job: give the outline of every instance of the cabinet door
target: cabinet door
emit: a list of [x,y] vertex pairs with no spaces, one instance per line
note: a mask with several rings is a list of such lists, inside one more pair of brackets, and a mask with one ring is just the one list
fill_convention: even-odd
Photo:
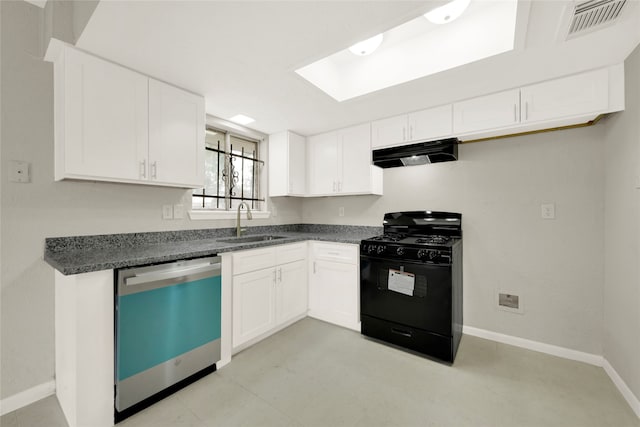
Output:
[[359,312],[359,303],[358,299],[359,289],[357,265],[315,259],[312,263],[312,271],[310,275],[309,290],[309,315],[338,325],[358,330]]
[[205,125],[204,98],[155,80],[149,78],[149,172],[151,180],[166,185],[171,185],[190,188],[201,188],[204,184]]
[[232,346],[236,347],[267,332],[275,326],[275,294],[276,272],[274,268],[261,270],[233,276],[233,312],[232,317],[233,341]]
[[328,195],[337,192],[338,172],[338,141],[336,132],[330,132],[328,133],[316,135],[308,138],[308,158],[307,156],[309,171],[309,191],[311,195]]
[[289,132],[288,145],[288,194],[293,195],[305,195],[306,191],[306,141],[305,137]]
[[306,192],[306,138],[288,131],[285,131],[269,136],[269,161],[268,165],[269,173],[269,197],[295,195],[303,196]]
[[407,115],[402,115],[372,122],[371,125],[371,144],[372,148],[377,148],[389,146],[401,143],[406,141],[408,137],[407,132]]
[[608,84],[609,80],[608,69],[603,69],[525,87],[521,89],[522,103],[522,122],[532,122],[576,116],[590,113],[605,112],[608,106]]
[[288,174],[289,170],[288,166],[290,161],[288,150],[288,142],[287,131],[269,135],[268,150],[268,160],[269,196],[273,197],[289,195],[289,178]]
[[453,123],[454,133],[461,133],[498,128],[513,125],[519,123],[520,119],[519,102],[520,89],[516,89],[469,100],[453,104]]
[[414,141],[424,141],[449,136],[453,133],[452,114],[452,104],[412,113],[408,115],[409,133],[409,140]]
[[133,180],[146,179],[146,166],[148,150],[148,78],[125,68],[72,49],[65,49],[63,81],[56,81],[56,102],[63,103],[62,109],[64,116],[55,132],[62,132],[57,136],[61,141],[56,150],[64,150],[56,163],[56,179],[82,177],[87,177],[102,180]]
[[356,126],[341,130],[339,133],[341,155],[339,157],[339,162],[338,166],[341,173],[341,178],[338,184],[338,192],[343,193],[365,193],[371,191],[371,128],[369,123]]
[[277,267],[276,304],[276,323],[281,324],[299,316],[306,314],[308,306],[308,295],[307,276],[306,261],[303,260],[281,265]]

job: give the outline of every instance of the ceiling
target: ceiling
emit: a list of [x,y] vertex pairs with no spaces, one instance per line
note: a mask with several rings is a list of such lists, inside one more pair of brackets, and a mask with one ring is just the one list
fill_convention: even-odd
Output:
[[590,69],[622,62],[640,42],[640,0],[628,0],[625,11],[614,24],[566,41],[567,17],[573,9],[573,0],[518,0],[515,50],[341,102],[335,100],[298,75],[295,70],[350,46],[355,43],[408,21],[442,4],[443,0],[411,1],[330,1],[183,1],[151,0],[139,1],[101,0],[77,43],[78,47],[149,75],[206,96],[206,113],[225,119],[240,113],[256,119],[249,127],[268,134],[288,129],[303,135],[310,135],[549,79]]

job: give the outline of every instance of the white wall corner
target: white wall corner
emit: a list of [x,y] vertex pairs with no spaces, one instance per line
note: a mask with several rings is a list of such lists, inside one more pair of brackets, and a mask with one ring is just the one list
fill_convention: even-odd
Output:
[[609,363],[607,359],[603,358],[603,367],[604,369],[623,396],[634,412],[639,419],[640,417],[640,400],[632,391],[627,385],[610,363]]
[[36,386],[16,394],[0,400],[0,415],[4,415],[31,404],[54,394],[55,394],[56,388],[55,381],[53,380]]

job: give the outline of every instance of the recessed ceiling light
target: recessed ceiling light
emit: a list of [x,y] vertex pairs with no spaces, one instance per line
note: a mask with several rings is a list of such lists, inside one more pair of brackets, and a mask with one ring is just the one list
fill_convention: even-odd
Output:
[[383,34],[379,34],[375,36],[355,44],[349,48],[352,53],[359,56],[365,56],[370,54],[376,50],[379,47],[383,40]]
[[238,124],[245,125],[246,125],[255,121],[256,120],[252,118],[241,114],[239,114],[235,116],[229,119],[229,120]]
[[454,0],[429,12],[423,16],[435,24],[444,24],[452,22],[460,16],[467,8],[469,6],[470,0]]

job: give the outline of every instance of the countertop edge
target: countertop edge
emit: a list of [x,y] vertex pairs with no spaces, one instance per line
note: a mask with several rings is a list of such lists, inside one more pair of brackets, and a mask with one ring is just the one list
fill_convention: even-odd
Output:
[[[225,243],[215,239],[186,241],[176,242],[173,246],[195,245],[209,245],[209,248],[177,250],[173,252],[159,255],[149,255],[124,259],[115,259],[109,260],[107,255],[103,256],[106,260],[101,261],[95,260],[84,263],[78,263],[78,257],[74,256],[74,251],[66,251],[58,252],[45,250],[44,261],[64,275],[73,275],[108,270],[169,262],[184,259],[205,257],[220,254],[245,250],[286,244],[305,241],[324,241],[336,243],[354,244],[359,245],[362,240],[372,236],[368,235],[356,236],[332,235],[331,233],[310,235],[305,233],[296,237],[295,233],[287,232],[285,237],[281,239],[257,242],[239,243]],[[171,242],[160,244],[136,248],[128,248],[132,251],[139,250],[144,253],[146,251],[160,250],[173,243]]]

